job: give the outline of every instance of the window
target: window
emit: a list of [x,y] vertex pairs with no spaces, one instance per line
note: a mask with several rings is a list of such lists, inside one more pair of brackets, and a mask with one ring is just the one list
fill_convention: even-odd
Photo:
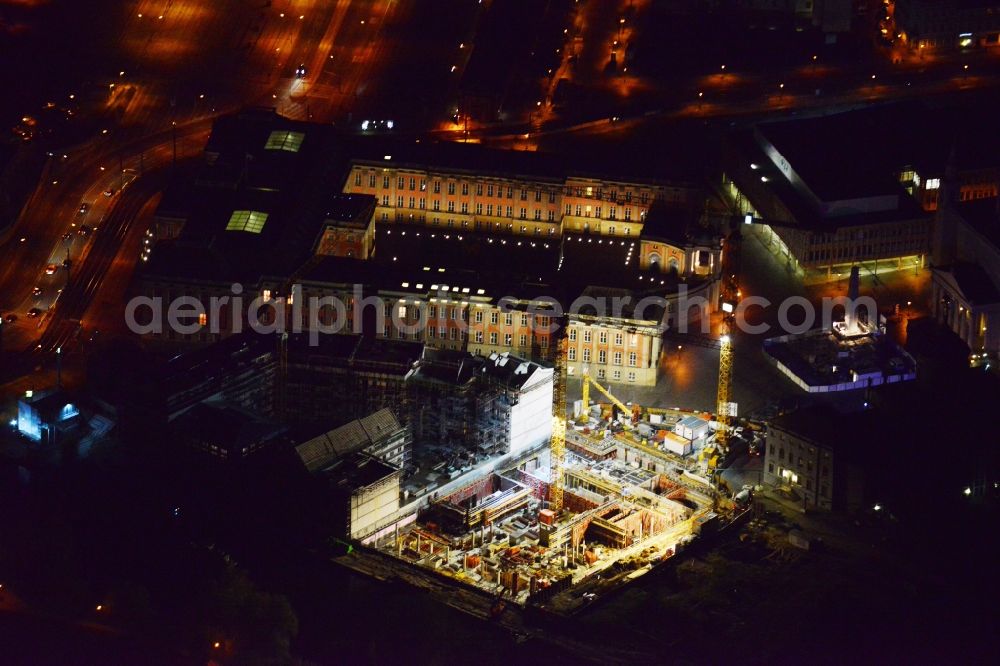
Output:
[[397,196],[397,200],[396,205],[397,207],[402,208],[404,203],[404,199],[403,196]]
[[433,203],[432,209],[435,211],[440,211],[440,201],[438,200],[434,200]]
[[448,315],[451,320],[457,320],[457,310],[454,306],[449,309],[449,315]]
[[504,345],[508,347],[512,346],[512,334],[507,333],[505,336],[504,341]]
[[541,191],[539,190],[535,190],[534,193],[534,198],[535,202],[540,202],[541,200]]
[[627,207],[625,208],[625,212],[624,219],[626,220],[630,220],[632,211],[631,207]]
[[426,191],[427,183],[426,179],[421,179],[420,184],[420,191]]
[[506,313],[505,316],[505,325],[508,326],[512,326],[513,322],[513,314],[511,313]]
[[527,190],[523,188],[520,191],[520,200],[525,201],[527,200]]
[[555,203],[556,197],[555,192],[549,192],[548,199],[548,201],[551,205],[551,203]]
[[389,175],[384,175],[382,181],[382,187],[383,189],[387,189],[390,187],[389,182]]
[[475,342],[478,343],[482,343],[483,341],[483,332],[481,331],[476,331],[475,334]]
[[416,189],[416,181],[414,177],[410,177],[409,180],[409,190],[413,191],[414,190]]
[[226,228],[227,231],[243,231],[253,233],[260,233],[268,218],[268,213],[256,211],[240,210],[236,210],[232,214]]
[[[512,207],[513,206],[507,205],[505,209],[506,215],[506,217],[510,218],[513,216]],[[510,225],[507,226],[510,227]]]
[[611,206],[609,212],[609,217],[612,221],[613,220],[617,219],[616,208],[613,206]]
[[265,144],[265,150],[283,150],[289,152],[297,153],[300,148],[306,134],[299,132],[275,130],[271,132]]
[[613,371],[612,375],[615,380],[619,380],[621,377],[621,372],[622,371],[617,370]]
[[397,188],[402,190],[405,186],[405,179],[403,176],[399,176],[397,182]]
[[493,204],[487,204],[487,215],[492,217],[493,213]]
[[606,344],[607,342],[607,332],[605,331],[600,331],[599,334],[598,340],[600,344]]
[[[549,222],[553,222],[555,218],[555,214],[553,210],[549,210],[547,218]],[[554,231],[553,229],[549,229],[550,233],[553,233]]]
[[533,218],[536,222],[541,220],[541,210],[539,209],[535,209],[533,214]]
[[411,196],[408,200],[408,208],[412,210],[415,206],[415,198]]
[[419,208],[423,211],[426,207],[426,200],[425,198],[421,198],[420,200],[419,198]]
[[441,189],[440,185],[440,181],[436,180],[435,180],[433,184],[433,193],[438,194],[440,193]]
[[447,204],[447,208],[448,212],[454,212],[455,210],[455,202],[452,200],[448,200]]
[[476,214],[480,216],[483,212],[483,204],[481,203],[477,203],[476,206]]
[[428,307],[428,317],[432,319],[436,318],[436,307],[432,305]]
[[592,334],[590,330],[589,329],[585,329],[583,335],[583,342],[586,343],[590,343],[592,339]]
[[442,326],[438,328],[438,335],[440,339],[444,340],[446,337],[446,328]]
[[[522,207],[519,210],[519,219],[523,220],[526,219],[526,208]],[[524,230],[523,226],[522,228],[522,232]]]
[[449,182],[447,187],[447,191],[449,195],[454,195],[456,190],[454,182]]
[[487,196],[492,197],[494,196],[494,185],[490,184],[487,187]]
[[207,314],[203,312],[199,314],[199,325],[203,327],[207,325]]
[[618,351],[615,351],[613,357],[614,361],[614,365],[618,365],[618,366],[622,365],[622,352]]
[[510,185],[507,188],[507,198],[513,198],[513,189]]
[[490,332],[490,344],[492,345],[496,345],[497,343],[498,335],[496,332],[492,332],[491,334]]
[[936,190],[940,188],[940,178],[930,178],[926,180],[925,188],[928,190]]
[[575,328],[571,328],[568,333],[568,337],[569,341],[574,342],[577,340],[577,331]]
[[570,347],[567,351],[568,356],[568,360],[573,361],[577,360],[576,359],[576,348],[572,347]]
[[638,336],[634,333],[630,335],[630,346],[635,347],[637,346]]
[[476,195],[478,196],[482,196],[483,194],[483,187],[482,183],[477,183],[476,188]]
[[636,367],[637,361],[637,356],[636,352],[630,352],[629,355],[629,366],[632,367]]
[[483,313],[480,309],[475,312],[475,322],[478,323],[482,323],[483,321]]
[[463,195],[468,195],[469,193],[469,186],[467,182],[463,182],[461,190]]
[[527,345],[527,337],[524,333],[519,336],[519,344],[521,348],[525,348]]
[[579,204],[577,204],[575,210],[575,215],[578,216],[578,217],[582,215],[582,206]]
[[633,383],[636,379],[636,373],[634,372],[629,372],[628,375],[628,381]]
[[623,334],[619,332],[615,334],[614,343],[617,346],[621,346],[623,343]]
[[606,350],[598,350],[598,364],[607,364],[607,354]]
[[356,186],[360,186],[361,184],[361,174],[360,172],[356,172],[354,178],[354,185]]
[[582,352],[583,356],[583,361],[586,362],[590,362],[591,358],[591,350],[588,348],[584,348]]

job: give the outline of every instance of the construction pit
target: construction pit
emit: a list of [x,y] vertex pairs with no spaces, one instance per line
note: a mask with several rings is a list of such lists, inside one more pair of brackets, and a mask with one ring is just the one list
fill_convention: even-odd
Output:
[[472,586],[501,600],[522,606],[533,604],[564,615],[577,611],[600,596],[640,576],[671,557],[702,532],[719,527],[719,501],[709,481],[699,473],[698,451],[666,440],[665,432],[680,440],[675,430],[691,414],[676,410],[653,420],[631,424],[631,415],[619,415],[619,420],[601,418],[610,411],[596,405],[566,433],[566,451],[562,466],[562,510],[555,512],[549,502],[550,457],[548,447],[523,458],[506,469],[494,471],[434,500],[411,522],[381,536],[367,545],[410,564]]

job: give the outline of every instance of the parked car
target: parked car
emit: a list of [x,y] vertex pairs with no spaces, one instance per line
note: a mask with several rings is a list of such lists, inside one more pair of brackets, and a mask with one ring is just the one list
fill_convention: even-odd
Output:
[[87,236],[94,231],[93,227],[86,224],[82,224],[78,229],[78,233],[82,236]]
[[36,297],[40,297],[43,295],[43,291],[42,287],[38,286],[36,286],[32,291],[32,296],[38,298]]
[[36,318],[40,316],[43,312],[38,308],[32,308],[27,311],[27,316],[31,318]]
[[90,206],[89,204],[84,202],[80,204],[79,211],[80,214],[86,214],[89,210]]
[[58,269],[58,265],[54,264],[48,264],[45,270],[45,274],[47,275],[51,275],[55,274]]
[[16,314],[11,313],[11,314],[6,315],[6,317],[4,317],[4,321],[9,324],[16,322],[18,318]]
[[113,188],[109,188],[102,193],[106,197],[112,197],[116,194],[116,190],[112,187]]

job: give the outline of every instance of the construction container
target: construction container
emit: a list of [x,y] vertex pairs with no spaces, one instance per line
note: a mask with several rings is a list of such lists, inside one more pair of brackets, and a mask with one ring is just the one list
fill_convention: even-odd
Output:
[[584,558],[587,564],[590,565],[594,564],[597,560],[597,554],[593,550],[589,549],[584,552]]
[[681,456],[690,454],[692,449],[692,444],[690,440],[670,432],[666,432],[663,441],[663,445],[666,450]]
[[471,554],[466,556],[465,560],[465,564],[466,568],[473,569],[477,568],[481,561],[479,556]]
[[555,512],[549,509],[543,509],[539,511],[539,522],[548,525],[553,525],[555,521]]

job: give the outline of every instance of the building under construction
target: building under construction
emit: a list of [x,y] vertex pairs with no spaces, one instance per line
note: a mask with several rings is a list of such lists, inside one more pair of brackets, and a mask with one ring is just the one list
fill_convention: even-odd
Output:
[[488,357],[475,356],[466,352],[426,349],[407,375],[408,421],[418,442],[450,442],[483,457],[503,455],[543,445],[551,435],[551,419],[550,412],[553,370],[508,354],[492,354]]

